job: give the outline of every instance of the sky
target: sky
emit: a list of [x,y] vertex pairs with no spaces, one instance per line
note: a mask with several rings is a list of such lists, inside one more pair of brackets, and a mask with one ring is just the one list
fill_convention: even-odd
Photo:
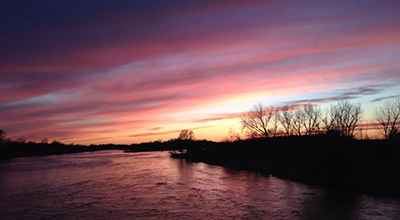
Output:
[[257,103],[275,106],[310,103],[326,107],[343,100],[361,104],[364,111],[364,120],[369,120],[375,108],[385,101],[400,95],[400,0],[337,0],[333,1],[319,0],[290,1],[268,0],[222,0],[218,1],[208,0],[137,0],[133,1],[95,0],[36,0],[0,0],[0,127],[11,139],[21,138],[36,141],[46,138],[66,143],[89,144],[111,143],[126,144],[175,138],[181,129],[192,129],[197,139],[220,140],[227,136],[229,129],[240,133],[240,115]]

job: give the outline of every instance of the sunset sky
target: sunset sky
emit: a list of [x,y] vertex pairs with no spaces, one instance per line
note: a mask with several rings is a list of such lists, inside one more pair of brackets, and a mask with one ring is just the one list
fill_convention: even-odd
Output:
[[0,9],[0,129],[5,130],[12,139],[21,138],[37,141],[46,138],[67,143],[87,144],[110,143],[137,143],[177,137],[180,129],[193,129],[197,139],[220,140],[228,135],[228,130],[240,131],[239,115],[257,103],[268,105],[300,104],[313,103],[324,108],[341,100],[348,100],[353,103],[361,103],[364,110],[364,120],[370,119],[374,108],[390,98],[400,96],[400,0],[325,1],[321,0],[310,1],[212,0],[195,1],[189,0],[138,0],[130,1],[96,0],[63,1],[59,0],[2,0]]

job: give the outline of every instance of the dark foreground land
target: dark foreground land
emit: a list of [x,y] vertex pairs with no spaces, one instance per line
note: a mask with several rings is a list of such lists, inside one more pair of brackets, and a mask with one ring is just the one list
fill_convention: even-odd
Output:
[[227,166],[233,168],[254,170],[280,177],[329,187],[361,192],[387,194],[400,196],[400,140],[356,140],[347,138],[325,135],[317,135],[319,136],[286,137],[263,140],[250,140],[231,143],[221,143],[216,146],[204,148],[195,147],[189,148],[187,152],[182,154],[171,154],[172,157],[182,158],[217,165]]
[[233,168],[253,170],[283,178],[314,184],[354,191],[395,195],[400,196],[400,140],[356,140],[333,135],[280,137],[267,139],[258,139],[221,143],[206,141],[177,140],[165,142],[156,142],[127,145],[92,145],[88,146],[78,145],[67,145],[59,143],[44,144],[40,143],[19,143],[13,142],[0,147],[0,159],[7,159],[26,156],[37,156],[113,149],[128,152],[155,151],[173,151],[171,157],[187,159],[193,161],[225,166]]

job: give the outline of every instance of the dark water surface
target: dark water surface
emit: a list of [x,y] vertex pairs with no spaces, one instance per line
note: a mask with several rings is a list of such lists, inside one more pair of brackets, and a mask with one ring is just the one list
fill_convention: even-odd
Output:
[[0,163],[0,215],[2,220],[9,219],[400,219],[400,198],[375,196],[351,193],[346,193],[298,183],[269,176],[264,176],[253,172],[233,170],[218,166],[213,166],[202,163],[191,163],[184,160],[169,158],[168,152],[134,153],[124,153],[120,151],[100,151],[63,155],[20,158]]

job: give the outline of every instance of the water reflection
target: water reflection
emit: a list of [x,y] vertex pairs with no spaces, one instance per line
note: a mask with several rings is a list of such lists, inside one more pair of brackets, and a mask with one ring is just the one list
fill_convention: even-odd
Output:
[[236,170],[178,159],[169,158],[168,153],[163,152],[127,154],[117,151],[102,151],[97,152],[55,156],[22,158],[0,163],[0,214],[3,219],[79,219],[83,218],[100,219],[246,219],[394,219],[400,216],[400,202],[398,198],[373,196],[329,190],[263,175],[259,173]]

